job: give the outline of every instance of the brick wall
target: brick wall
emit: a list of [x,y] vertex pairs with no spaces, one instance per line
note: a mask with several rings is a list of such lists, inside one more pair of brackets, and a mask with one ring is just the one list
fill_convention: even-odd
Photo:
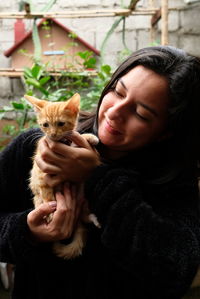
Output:
[[[199,45],[200,37],[199,14],[200,16],[200,1],[194,1],[194,3],[187,4],[188,0],[169,0],[169,8],[178,7],[179,9],[169,10],[169,40],[171,45],[183,48],[193,54],[200,55],[200,49]],[[78,34],[82,38],[98,49],[100,49],[103,40],[106,34],[116,19],[112,17],[99,17],[97,18],[58,19],[59,21]],[[126,24],[126,42],[128,47],[133,51],[137,49],[151,45],[150,34],[150,26],[151,16],[136,15],[127,17]],[[57,0],[57,2],[51,10],[53,11],[76,10],[83,10],[103,8],[119,8],[122,1],[125,6],[129,5],[130,0],[116,1],[118,0],[75,0]],[[0,19],[0,68],[9,67],[11,61],[3,55],[3,51],[11,47],[14,42],[14,33],[13,29],[15,20],[9,19]],[[115,31],[107,43],[105,50],[104,62],[110,64],[114,68],[118,65],[121,58],[121,51],[123,50],[122,35],[122,24],[120,24]],[[20,90],[15,81],[5,78],[0,78],[1,98],[7,99],[17,97]],[[0,1],[0,12],[5,12],[18,11],[18,5],[16,0],[7,0],[5,1]],[[160,32],[161,22],[159,22],[157,27],[155,40],[158,44],[160,41]],[[48,0],[35,0],[35,4],[38,9],[42,8]],[[140,0],[138,3],[139,8],[147,6],[148,0]],[[26,20],[26,29],[30,30],[32,26],[32,20]],[[159,6],[161,1],[155,0],[154,2]]]

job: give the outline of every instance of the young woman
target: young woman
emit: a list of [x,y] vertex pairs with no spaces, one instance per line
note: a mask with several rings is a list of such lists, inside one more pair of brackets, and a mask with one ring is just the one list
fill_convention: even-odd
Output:
[[[79,132],[92,132],[98,135],[100,142],[96,151],[75,131],[71,138],[77,146],[73,147],[47,140],[40,142],[40,156],[36,157],[38,165],[46,174],[46,179],[49,185],[54,186],[61,182],[67,182],[62,193],[56,193],[56,202],[42,204],[37,209],[33,209],[30,190],[28,188],[28,180],[35,143],[42,134],[38,129],[30,130],[17,137],[0,155],[0,190],[1,194],[0,207],[0,261],[15,264],[15,279],[12,298],[16,299],[77,298],[90,299],[127,298],[142,299],[150,298],[175,299],[182,298],[192,283],[200,263],[200,220],[197,172],[200,138],[200,60],[178,49],[170,47],[149,47],[133,53],[116,71],[102,93],[96,113],[79,119]],[[89,202],[90,210],[96,214],[101,225],[100,229],[89,223],[88,228],[89,233],[87,243],[82,255],[74,260],[64,260],[57,257],[51,252],[51,242],[58,240],[70,241],[82,203],[77,201],[69,183],[85,182],[85,198]],[[54,218],[48,225],[43,218],[54,210]]]

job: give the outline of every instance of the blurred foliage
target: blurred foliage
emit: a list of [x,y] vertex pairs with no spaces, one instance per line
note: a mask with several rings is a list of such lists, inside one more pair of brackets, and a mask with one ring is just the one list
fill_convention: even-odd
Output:
[[[126,31],[125,24],[126,18],[123,16],[116,19],[104,38],[101,48],[101,57],[100,66],[97,65],[96,59],[91,51],[77,52],[73,51],[73,59],[66,65],[65,69],[57,73],[60,66],[55,64],[53,60],[46,64],[42,63],[41,58],[41,43],[38,32],[38,27],[36,23],[37,19],[33,20],[32,36],[34,47],[34,53],[30,54],[24,49],[20,49],[20,53],[30,58],[33,62],[33,67],[24,67],[23,78],[25,94],[33,95],[41,99],[45,99],[49,101],[64,101],[70,98],[74,93],[78,92],[81,97],[81,110],[93,110],[96,106],[103,89],[111,77],[111,66],[103,64],[103,57],[106,45],[110,37],[121,22],[122,24],[122,42],[124,46],[124,50],[120,52],[119,62],[125,59],[131,52],[126,45],[125,32]],[[7,136],[15,136],[27,128],[37,126],[36,122],[36,118],[32,108],[23,97],[17,101],[12,101],[9,106],[4,106],[0,111],[0,119],[6,117],[8,113],[12,113],[12,117],[16,120],[16,126],[12,125],[8,125],[3,128],[3,133]],[[62,49],[64,53],[63,57],[69,58],[71,47],[77,48],[77,35],[72,32],[69,35],[71,41]],[[46,32],[45,37],[49,39],[49,47],[51,43],[51,20],[45,20],[42,25]],[[27,3],[32,13],[35,8],[32,0],[25,1],[21,0],[19,3],[19,10],[22,11]],[[56,2],[56,0],[49,0],[47,4],[40,11],[48,11]],[[121,6],[124,7],[124,1],[121,0]]]
[[[49,70],[48,65],[38,63],[33,65],[32,68],[26,67],[24,68],[23,77],[23,81],[25,89],[25,94],[31,95],[43,99],[54,102],[68,100],[71,96],[77,92],[81,95],[81,110],[85,110],[89,111],[94,109],[104,87],[107,83],[111,76],[111,67],[108,65],[103,65],[97,68],[96,64],[96,60],[93,56],[93,53],[89,51],[85,51],[76,53],[82,60],[82,71],[69,71],[65,70],[53,75]],[[5,118],[9,112],[13,114],[12,118],[16,120],[16,126],[12,125],[6,125],[3,129],[3,134],[7,136],[15,136],[28,128],[37,126],[35,114],[33,113],[33,109],[23,97],[18,101],[11,101],[9,106],[4,106],[0,111],[0,119]]]

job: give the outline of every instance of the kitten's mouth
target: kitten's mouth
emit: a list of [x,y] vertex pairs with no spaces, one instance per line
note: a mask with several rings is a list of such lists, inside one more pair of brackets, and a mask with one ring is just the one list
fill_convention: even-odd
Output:
[[50,138],[53,142],[54,141],[60,142],[67,145],[71,145],[72,141],[67,138],[72,134],[72,131],[68,131],[63,134],[61,135],[63,136],[55,136],[57,137],[50,136]]

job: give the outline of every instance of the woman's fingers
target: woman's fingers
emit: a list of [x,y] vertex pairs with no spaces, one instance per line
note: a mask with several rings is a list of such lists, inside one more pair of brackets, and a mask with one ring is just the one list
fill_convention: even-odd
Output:
[[[66,153],[66,147],[70,154],[74,152],[74,151],[72,150],[74,145],[75,147],[79,147],[91,150],[92,148],[90,144],[84,135],[82,135],[75,131],[72,131],[67,137],[69,140],[73,142],[73,147],[59,142],[55,142],[47,138],[46,139],[46,143],[47,143],[49,148],[56,153],[61,155],[65,155]],[[85,134],[88,135],[90,134]]]
[[[57,159],[61,158],[67,155],[67,153],[71,154],[72,150],[71,152],[71,146],[64,144],[60,142],[56,142],[51,140],[47,138],[46,137],[46,142],[48,146],[48,147],[51,151],[52,152],[57,155]],[[61,157],[59,157],[60,155]]]
[[54,211],[56,210],[57,203],[55,202],[57,201],[50,201],[50,202],[39,205],[39,206],[28,214],[27,220],[29,224],[33,225],[37,225],[42,222],[43,222],[44,218]]
[[43,156],[37,155],[36,154],[35,161],[37,165],[44,173],[51,174],[56,174],[61,172],[60,166],[59,168],[56,164],[55,164],[48,162],[44,161],[42,157]]
[[80,213],[83,201],[78,199],[77,196],[77,190],[75,185],[70,185],[67,183],[65,183],[63,189],[63,193],[59,192],[56,193],[57,207],[55,214],[54,212],[53,222],[56,227],[62,227],[61,231],[63,239],[64,238],[70,237],[73,232],[76,225],[77,220]]
[[[54,151],[49,147],[55,148],[53,147],[57,148],[57,144],[59,149],[59,145],[63,145],[62,143],[50,141],[47,137],[44,137],[43,139],[39,141],[38,150],[39,148],[39,154],[44,161],[47,162],[53,163],[58,160],[58,161],[63,158],[62,157],[60,154],[61,153],[56,153],[56,151]],[[49,145],[50,143],[50,146]]]
[[[27,218],[27,222],[31,232],[34,240],[39,241],[55,241],[60,240],[71,237],[74,230],[82,208],[83,204],[83,199],[82,192],[81,188],[77,188],[77,185],[72,186],[65,182],[62,194],[60,191],[55,193],[56,200],[48,203],[44,203],[39,206],[34,210],[29,213]],[[46,217],[52,213],[53,216],[50,222],[46,221]]]
[[63,187],[63,193],[66,203],[67,208],[72,209],[74,209],[75,197],[75,193],[73,191],[72,186],[70,186],[70,184],[66,182]]
[[70,237],[73,230],[74,220],[75,209],[75,205],[70,189],[68,185],[67,184],[64,188],[64,193],[58,192],[56,193],[57,207],[55,214],[54,212],[53,223],[58,227],[62,227],[64,230],[65,237]]
[[63,144],[59,142],[54,142],[46,138],[39,142],[39,152],[35,158],[35,160],[39,168],[46,174],[45,179],[46,183],[50,186],[53,187],[65,181],[72,182],[79,182],[84,181],[94,168],[98,166],[100,163],[99,155],[94,148],[92,148],[86,139],[77,132],[73,132],[69,138],[78,146],[70,146]]
[[57,203],[53,201],[54,202],[44,203],[42,204],[28,214],[27,219],[27,223],[30,230],[30,237],[35,243],[35,241],[40,242],[51,241],[55,240],[56,233],[55,235],[54,231],[46,221],[46,217],[55,211]]
[[61,226],[65,218],[67,211],[68,213],[68,208],[66,202],[66,200],[62,193],[60,191],[55,193],[57,194],[55,195],[57,203],[57,208],[53,218],[52,223],[59,227],[60,226]]

